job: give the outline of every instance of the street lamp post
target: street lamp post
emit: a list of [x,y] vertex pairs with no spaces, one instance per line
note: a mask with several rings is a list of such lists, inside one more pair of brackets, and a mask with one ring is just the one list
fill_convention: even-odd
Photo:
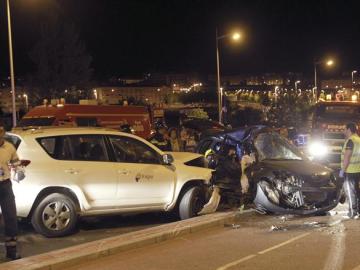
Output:
[[314,61],[314,81],[313,96],[315,101],[317,101],[318,92],[317,81],[317,65],[319,65],[325,63],[326,63],[327,66],[332,66],[334,63],[334,61],[330,59],[326,61]]
[[351,72],[351,87],[353,91],[354,89],[354,74],[358,72],[355,70]]
[[27,94],[23,94],[24,100],[25,98],[25,103],[26,111],[28,111],[29,104],[28,103],[28,95]]
[[223,120],[222,117],[222,103],[223,105],[222,98],[222,93],[220,77],[220,65],[219,46],[219,40],[226,38],[231,36],[233,40],[237,41],[238,40],[242,37],[241,36],[239,33],[236,33],[228,34],[220,36],[218,35],[218,31],[216,28],[216,52],[217,72],[217,82],[218,102],[218,113],[219,121],[221,124]]
[[299,80],[295,82],[295,92],[297,92],[297,85],[301,82]]
[[16,127],[16,121],[17,123],[16,114],[16,99],[15,86],[14,71],[13,54],[12,37],[11,22],[10,7],[9,0],[7,0],[7,9],[8,29],[8,34],[9,50],[10,70],[11,87],[12,99],[12,113],[13,127]]

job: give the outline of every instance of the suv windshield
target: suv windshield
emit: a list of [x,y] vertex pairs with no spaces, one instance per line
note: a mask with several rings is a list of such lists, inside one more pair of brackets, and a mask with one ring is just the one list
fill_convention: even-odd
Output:
[[360,118],[360,107],[358,106],[342,104],[337,105],[331,104],[327,105],[323,104],[317,107],[315,113],[316,117],[324,118],[329,119],[346,119],[351,120],[355,118]]
[[254,142],[255,147],[258,152],[260,160],[268,159],[277,160],[302,160],[306,159],[302,153],[293,145],[286,140],[286,139],[282,137],[279,134],[272,132],[268,133],[262,133],[257,136]]

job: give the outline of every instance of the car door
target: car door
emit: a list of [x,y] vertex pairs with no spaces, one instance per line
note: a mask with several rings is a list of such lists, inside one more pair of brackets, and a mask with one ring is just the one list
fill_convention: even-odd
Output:
[[161,164],[161,154],[142,141],[126,136],[109,136],[109,141],[114,153],[116,162],[115,165],[115,170],[118,175],[118,184],[117,195],[119,200],[124,207],[142,207],[146,206],[155,207],[162,207],[172,201],[173,197],[176,179],[175,177],[174,166]]
[[72,159],[68,163],[65,172],[70,175],[76,175],[76,184],[83,192],[86,198],[93,209],[112,208],[118,206],[118,200],[116,195],[117,181],[117,176],[114,170],[114,164],[110,162],[104,136],[100,135],[87,135],[75,135],[67,136],[70,146]]

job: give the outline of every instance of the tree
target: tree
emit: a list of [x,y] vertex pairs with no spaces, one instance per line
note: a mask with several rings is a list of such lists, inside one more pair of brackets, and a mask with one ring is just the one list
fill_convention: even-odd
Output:
[[87,52],[84,44],[80,39],[79,35],[74,25],[62,19],[61,14],[55,15],[51,22],[42,26],[41,37],[31,52],[30,57],[37,67],[37,71],[32,77],[33,84],[38,88],[39,92],[38,94],[39,98],[50,97],[60,97],[65,89],[69,89],[79,87],[84,87],[90,79],[92,72],[90,66],[92,58]]

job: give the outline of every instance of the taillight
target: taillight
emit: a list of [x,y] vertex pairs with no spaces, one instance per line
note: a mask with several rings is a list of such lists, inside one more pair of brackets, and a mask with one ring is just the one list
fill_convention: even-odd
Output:
[[20,160],[20,165],[24,167],[28,166],[31,162],[30,160]]

